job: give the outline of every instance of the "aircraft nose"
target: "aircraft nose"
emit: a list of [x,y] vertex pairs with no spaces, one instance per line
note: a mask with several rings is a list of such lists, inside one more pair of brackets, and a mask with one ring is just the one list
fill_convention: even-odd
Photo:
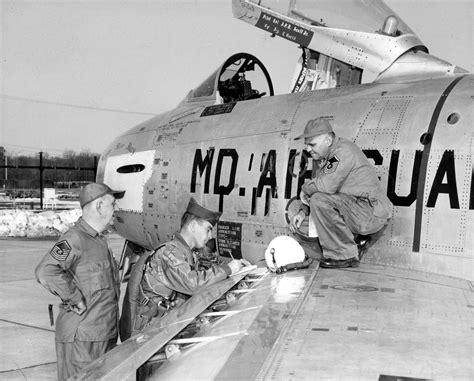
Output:
[[105,154],[100,159],[97,178],[107,184],[113,189],[118,189],[126,191],[124,197],[117,202],[119,207],[118,210],[128,210],[143,214],[144,202],[144,186],[150,178],[152,174],[155,150],[148,150],[146,151],[136,151],[132,156],[129,152],[123,153],[122,151]]

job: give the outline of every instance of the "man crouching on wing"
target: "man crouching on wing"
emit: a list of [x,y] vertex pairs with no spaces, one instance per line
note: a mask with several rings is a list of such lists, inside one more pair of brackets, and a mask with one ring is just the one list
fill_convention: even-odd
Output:
[[290,229],[294,231],[299,228],[309,212],[315,223],[324,257],[320,262],[320,267],[327,268],[336,268],[355,267],[359,265],[360,256],[355,238],[359,235],[367,236],[381,231],[388,223],[391,217],[392,204],[383,190],[374,168],[359,147],[350,141],[336,136],[329,121],[323,118],[317,118],[308,122],[302,135],[298,136],[295,140],[304,139],[306,149],[315,162],[319,164],[312,179],[303,185],[300,198],[304,205],[300,211],[292,219]]
[[223,265],[215,265],[205,270],[199,270],[195,250],[203,249],[211,237],[212,229],[220,217],[221,213],[211,211],[203,207],[191,198],[186,210],[181,219],[181,227],[179,233],[175,234],[174,238],[160,246],[153,252],[142,255],[132,270],[125,295],[122,314],[120,322],[120,336],[123,341],[142,330],[154,318],[159,318],[165,315],[168,310],[181,304],[203,286],[211,285],[237,272],[250,263],[245,260],[233,260]]

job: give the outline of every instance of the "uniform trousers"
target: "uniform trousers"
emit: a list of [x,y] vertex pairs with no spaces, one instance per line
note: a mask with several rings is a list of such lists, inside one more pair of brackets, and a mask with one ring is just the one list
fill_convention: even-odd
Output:
[[374,213],[374,206],[378,201],[349,195],[341,193],[329,194],[317,192],[311,196],[310,201],[311,218],[314,220],[323,252],[323,257],[338,260],[343,260],[358,257],[358,250],[357,245],[354,239],[357,234],[368,235],[378,232],[388,223],[388,219],[377,217]]
[[77,373],[87,365],[116,346],[117,338],[106,341],[92,341],[56,342],[55,341],[56,347],[58,378],[59,381],[67,380],[70,377]]

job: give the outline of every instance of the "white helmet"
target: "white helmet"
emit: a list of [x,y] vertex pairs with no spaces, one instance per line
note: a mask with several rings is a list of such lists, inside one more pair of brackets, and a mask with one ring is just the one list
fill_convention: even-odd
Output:
[[283,267],[289,264],[299,263],[305,261],[305,252],[301,245],[293,238],[289,236],[283,235],[275,238],[270,242],[265,252],[265,258],[267,266],[272,272],[281,272]]

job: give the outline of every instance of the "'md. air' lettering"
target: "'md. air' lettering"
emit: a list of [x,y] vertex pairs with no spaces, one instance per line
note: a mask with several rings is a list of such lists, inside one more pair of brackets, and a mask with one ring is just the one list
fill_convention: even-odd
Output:
[[[310,179],[313,173],[312,169],[308,169],[311,158],[306,151],[299,152],[295,149],[291,149],[290,152],[288,161],[286,174],[285,193],[285,199],[290,199],[292,196],[293,179],[297,178],[298,182],[297,183],[296,195],[300,194],[302,186],[304,183],[305,179]],[[298,171],[295,175],[295,163],[298,158],[301,154]]]
[[[219,153],[216,168],[215,178],[214,185],[214,194],[225,195],[229,195],[234,187],[238,160],[238,155],[235,149],[223,149],[219,151]],[[227,185],[221,185],[221,174],[224,161],[225,158],[229,158],[231,160],[230,171],[229,179],[227,179]]]
[[[219,210],[223,211],[223,201],[225,196],[230,194],[235,185],[236,173],[239,155],[235,149],[222,149],[219,150],[215,173],[213,193],[219,195]],[[204,174],[204,193],[208,194],[210,189],[210,183],[211,173],[214,155],[214,148],[209,148],[204,158],[200,149],[196,149],[192,167],[190,192],[195,194],[198,175],[201,179]],[[230,164],[229,179],[222,179],[221,176],[224,166],[230,159]]]
[[[235,180],[238,161],[238,155],[235,149],[223,149],[219,151],[216,168],[213,193],[221,195],[229,195],[235,184]],[[191,185],[190,189],[191,193],[195,193],[198,174],[201,179],[204,173],[204,193],[208,194],[210,187],[210,180],[213,160],[215,151],[214,148],[210,148],[207,152],[205,157],[203,158],[202,153],[200,149],[196,149],[193,164],[191,178]],[[226,185],[221,184],[221,174],[225,158],[230,158],[231,163],[230,166],[230,174]]]
[[204,193],[209,194],[209,187],[210,177],[212,166],[212,162],[214,154],[214,148],[210,148],[207,153],[203,160],[201,150],[197,149],[195,153],[195,156],[193,161],[193,165],[191,181],[191,193],[196,193],[196,183],[197,171],[199,170],[200,177],[202,177],[205,171],[205,180]]
[[[247,189],[243,187],[238,188],[235,196],[242,197],[251,196],[250,213],[255,216],[260,197],[265,199],[264,215],[268,215],[272,199],[279,198],[277,193],[279,173],[285,173],[285,181],[283,195],[284,199],[289,199],[300,194],[302,184],[306,179],[312,177],[312,161],[305,151],[290,150],[286,167],[280,170],[277,165],[277,152],[274,148],[263,154],[260,168],[254,168],[254,153],[250,154],[248,163],[244,163],[251,179],[255,179],[254,185]],[[420,170],[423,152],[416,150],[413,160],[401,162],[400,150],[392,150],[390,158],[387,185],[387,195],[395,206],[410,207],[416,200],[420,177]],[[441,193],[447,195],[451,209],[460,209],[460,204],[456,179],[455,156],[453,151],[445,150],[437,167],[434,171],[435,175],[426,200],[426,207],[434,209]],[[214,181],[212,190],[214,195],[219,195],[219,210],[224,211],[224,197],[230,195],[239,182],[236,178],[239,161],[239,155],[236,149],[229,148],[219,150],[215,166]],[[190,192],[196,193],[198,178],[203,180],[203,193],[208,194],[211,189],[211,181],[215,149],[210,147],[203,156],[202,149],[196,149],[192,167]],[[399,184],[399,169],[402,165],[412,169],[409,178],[409,187],[404,193],[400,192],[400,188],[406,189],[408,184]],[[376,166],[383,165],[384,158],[377,149],[363,150],[366,156],[373,161]],[[474,168],[472,168],[470,187],[468,191],[470,195],[468,209],[474,211]]]
[[[251,205],[249,205],[252,215],[256,215],[257,209],[258,199],[265,196],[264,214],[268,215],[272,198],[277,198],[277,171],[276,167],[277,153],[274,149],[266,153],[262,154],[262,166],[259,170],[258,181],[256,176],[255,186],[250,187],[251,195]],[[220,149],[217,156],[217,161],[215,166],[213,194],[219,195],[219,211],[223,211],[224,207],[224,197],[229,195],[236,186],[236,178],[237,168],[239,161],[239,155],[235,149]],[[214,149],[207,150],[205,157],[200,149],[196,149],[192,166],[190,193],[196,193],[198,178],[203,180],[203,193],[209,193],[211,186],[211,173],[213,169],[214,153]],[[240,187],[238,190],[238,196],[245,197],[248,193],[246,188]],[[252,172],[254,154],[251,153],[247,171]],[[265,195],[262,194],[266,187]],[[256,175],[255,171],[252,175]]]
[[[215,178],[214,185],[214,194],[219,194],[219,211],[222,212],[224,207],[224,196],[229,195],[233,189],[235,185],[235,181],[238,159],[238,155],[235,149],[223,149],[219,151],[219,153],[216,168]],[[228,158],[231,160],[230,171],[227,185],[221,185],[221,174],[223,166],[224,159]]]
[[276,188],[277,184],[276,177],[276,150],[270,150],[266,159],[265,164],[258,183],[257,192],[257,197],[261,197],[263,190],[264,186],[269,186],[273,193],[274,193],[273,197],[276,198]]

